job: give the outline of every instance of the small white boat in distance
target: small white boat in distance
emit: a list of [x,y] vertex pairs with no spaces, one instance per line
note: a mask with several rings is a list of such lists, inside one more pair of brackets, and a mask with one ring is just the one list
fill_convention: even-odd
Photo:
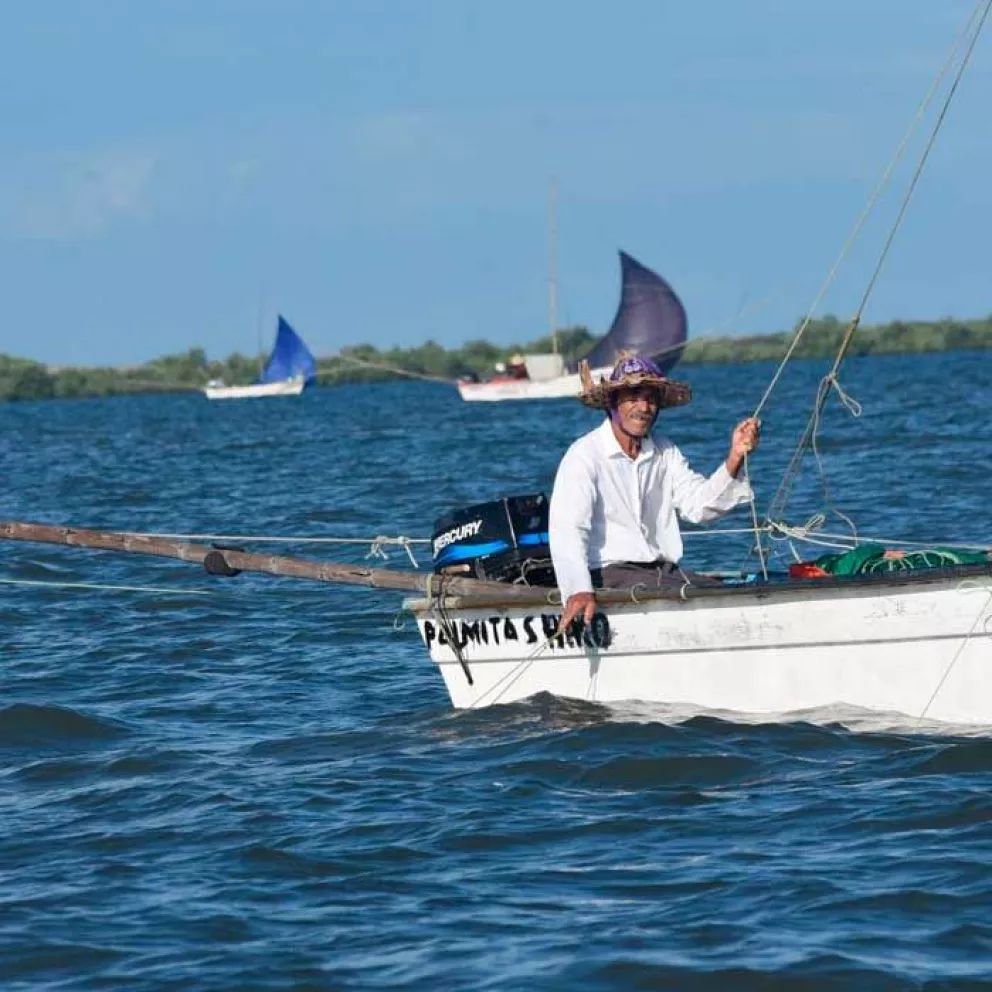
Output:
[[[496,401],[516,399],[541,399],[575,397],[582,390],[578,374],[567,374],[563,358],[559,353],[521,356],[520,363],[511,362],[508,372],[501,373],[484,382],[458,381],[457,388],[462,399],[468,401]],[[598,370],[608,375],[609,369]]]
[[307,381],[301,375],[290,379],[268,383],[258,383],[241,386],[228,386],[220,380],[210,380],[203,389],[208,399],[236,399],[278,396],[300,395]]
[[299,395],[308,383],[316,378],[316,361],[306,345],[284,318],[279,315],[276,338],[273,348],[263,368],[257,383],[245,385],[227,385],[219,380],[210,380],[203,389],[207,399],[240,399]]
[[[687,320],[684,308],[672,287],[658,275],[621,250],[622,289],[618,310],[608,333],[596,343],[586,357],[594,376],[608,375],[620,353],[626,351],[653,358],[667,375],[681,356],[687,337]],[[456,384],[461,398],[466,401],[493,401],[577,397],[581,390],[580,376],[567,370],[563,356],[556,351],[551,354],[514,355],[507,367],[497,366],[497,375],[482,382],[463,380]]]

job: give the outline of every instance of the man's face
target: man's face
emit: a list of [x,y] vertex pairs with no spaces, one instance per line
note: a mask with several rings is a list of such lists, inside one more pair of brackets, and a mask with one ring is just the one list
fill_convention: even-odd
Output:
[[656,419],[659,408],[659,395],[656,388],[648,386],[642,386],[618,390],[617,397],[617,418],[621,427],[627,434],[640,438],[648,435]]

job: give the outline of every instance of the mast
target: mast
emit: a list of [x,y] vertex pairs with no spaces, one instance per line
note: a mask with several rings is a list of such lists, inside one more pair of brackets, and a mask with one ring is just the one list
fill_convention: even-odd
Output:
[[557,323],[558,325],[557,306],[556,244],[556,219],[555,215],[556,199],[556,184],[553,178],[549,186],[548,219],[549,236],[548,249],[549,272],[548,281],[549,305],[549,326],[553,352],[557,355],[558,351]]
[[260,376],[265,365],[266,357],[266,353],[263,341],[263,331],[265,304],[265,290],[264,285],[260,288],[259,297],[259,302],[256,325],[257,345],[258,374]]

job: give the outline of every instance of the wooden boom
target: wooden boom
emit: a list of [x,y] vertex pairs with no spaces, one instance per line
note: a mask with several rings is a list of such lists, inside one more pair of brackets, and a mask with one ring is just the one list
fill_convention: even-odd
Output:
[[550,590],[450,576],[392,570],[342,563],[256,553],[125,532],[111,532],[15,521],[0,521],[0,539],[6,540],[43,543],[171,558],[204,565],[211,574],[233,576],[242,571],[263,573],[299,579],[421,593],[426,595],[437,594],[489,598],[505,602],[547,603]]

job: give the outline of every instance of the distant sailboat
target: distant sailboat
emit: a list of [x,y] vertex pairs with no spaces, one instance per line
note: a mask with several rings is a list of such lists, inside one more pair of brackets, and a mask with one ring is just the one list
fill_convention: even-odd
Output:
[[[681,356],[687,337],[687,319],[684,307],[668,281],[620,250],[622,278],[621,298],[616,315],[607,334],[595,344],[586,358],[594,373],[608,374],[620,352],[627,351],[654,359],[666,373],[673,368]],[[555,354],[522,356],[510,364],[515,374],[503,374],[484,382],[458,382],[460,396],[467,401],[495,401],[515,399],[535,399],[577,396],[581,390],[580,378],[566,369],[562,355]]]
[[203,390],[208,399],[232,399],[276,396],[299,395],[307,384],[316,378],[316,362],[308,347],[283,317],[279,316],[276,338],[273,348],[262,370],[257,383],[243,386],[229,386],[218,380],[211,380]]
[[687,337],[687,315],[682,303],[668,282],[621,250],[622,287],[621,298],[616,315],[608,333],[595,345],[585,358],[591,369],[612,368],[621,352],[627,351],[653,359],[666,374],[679,362]]

